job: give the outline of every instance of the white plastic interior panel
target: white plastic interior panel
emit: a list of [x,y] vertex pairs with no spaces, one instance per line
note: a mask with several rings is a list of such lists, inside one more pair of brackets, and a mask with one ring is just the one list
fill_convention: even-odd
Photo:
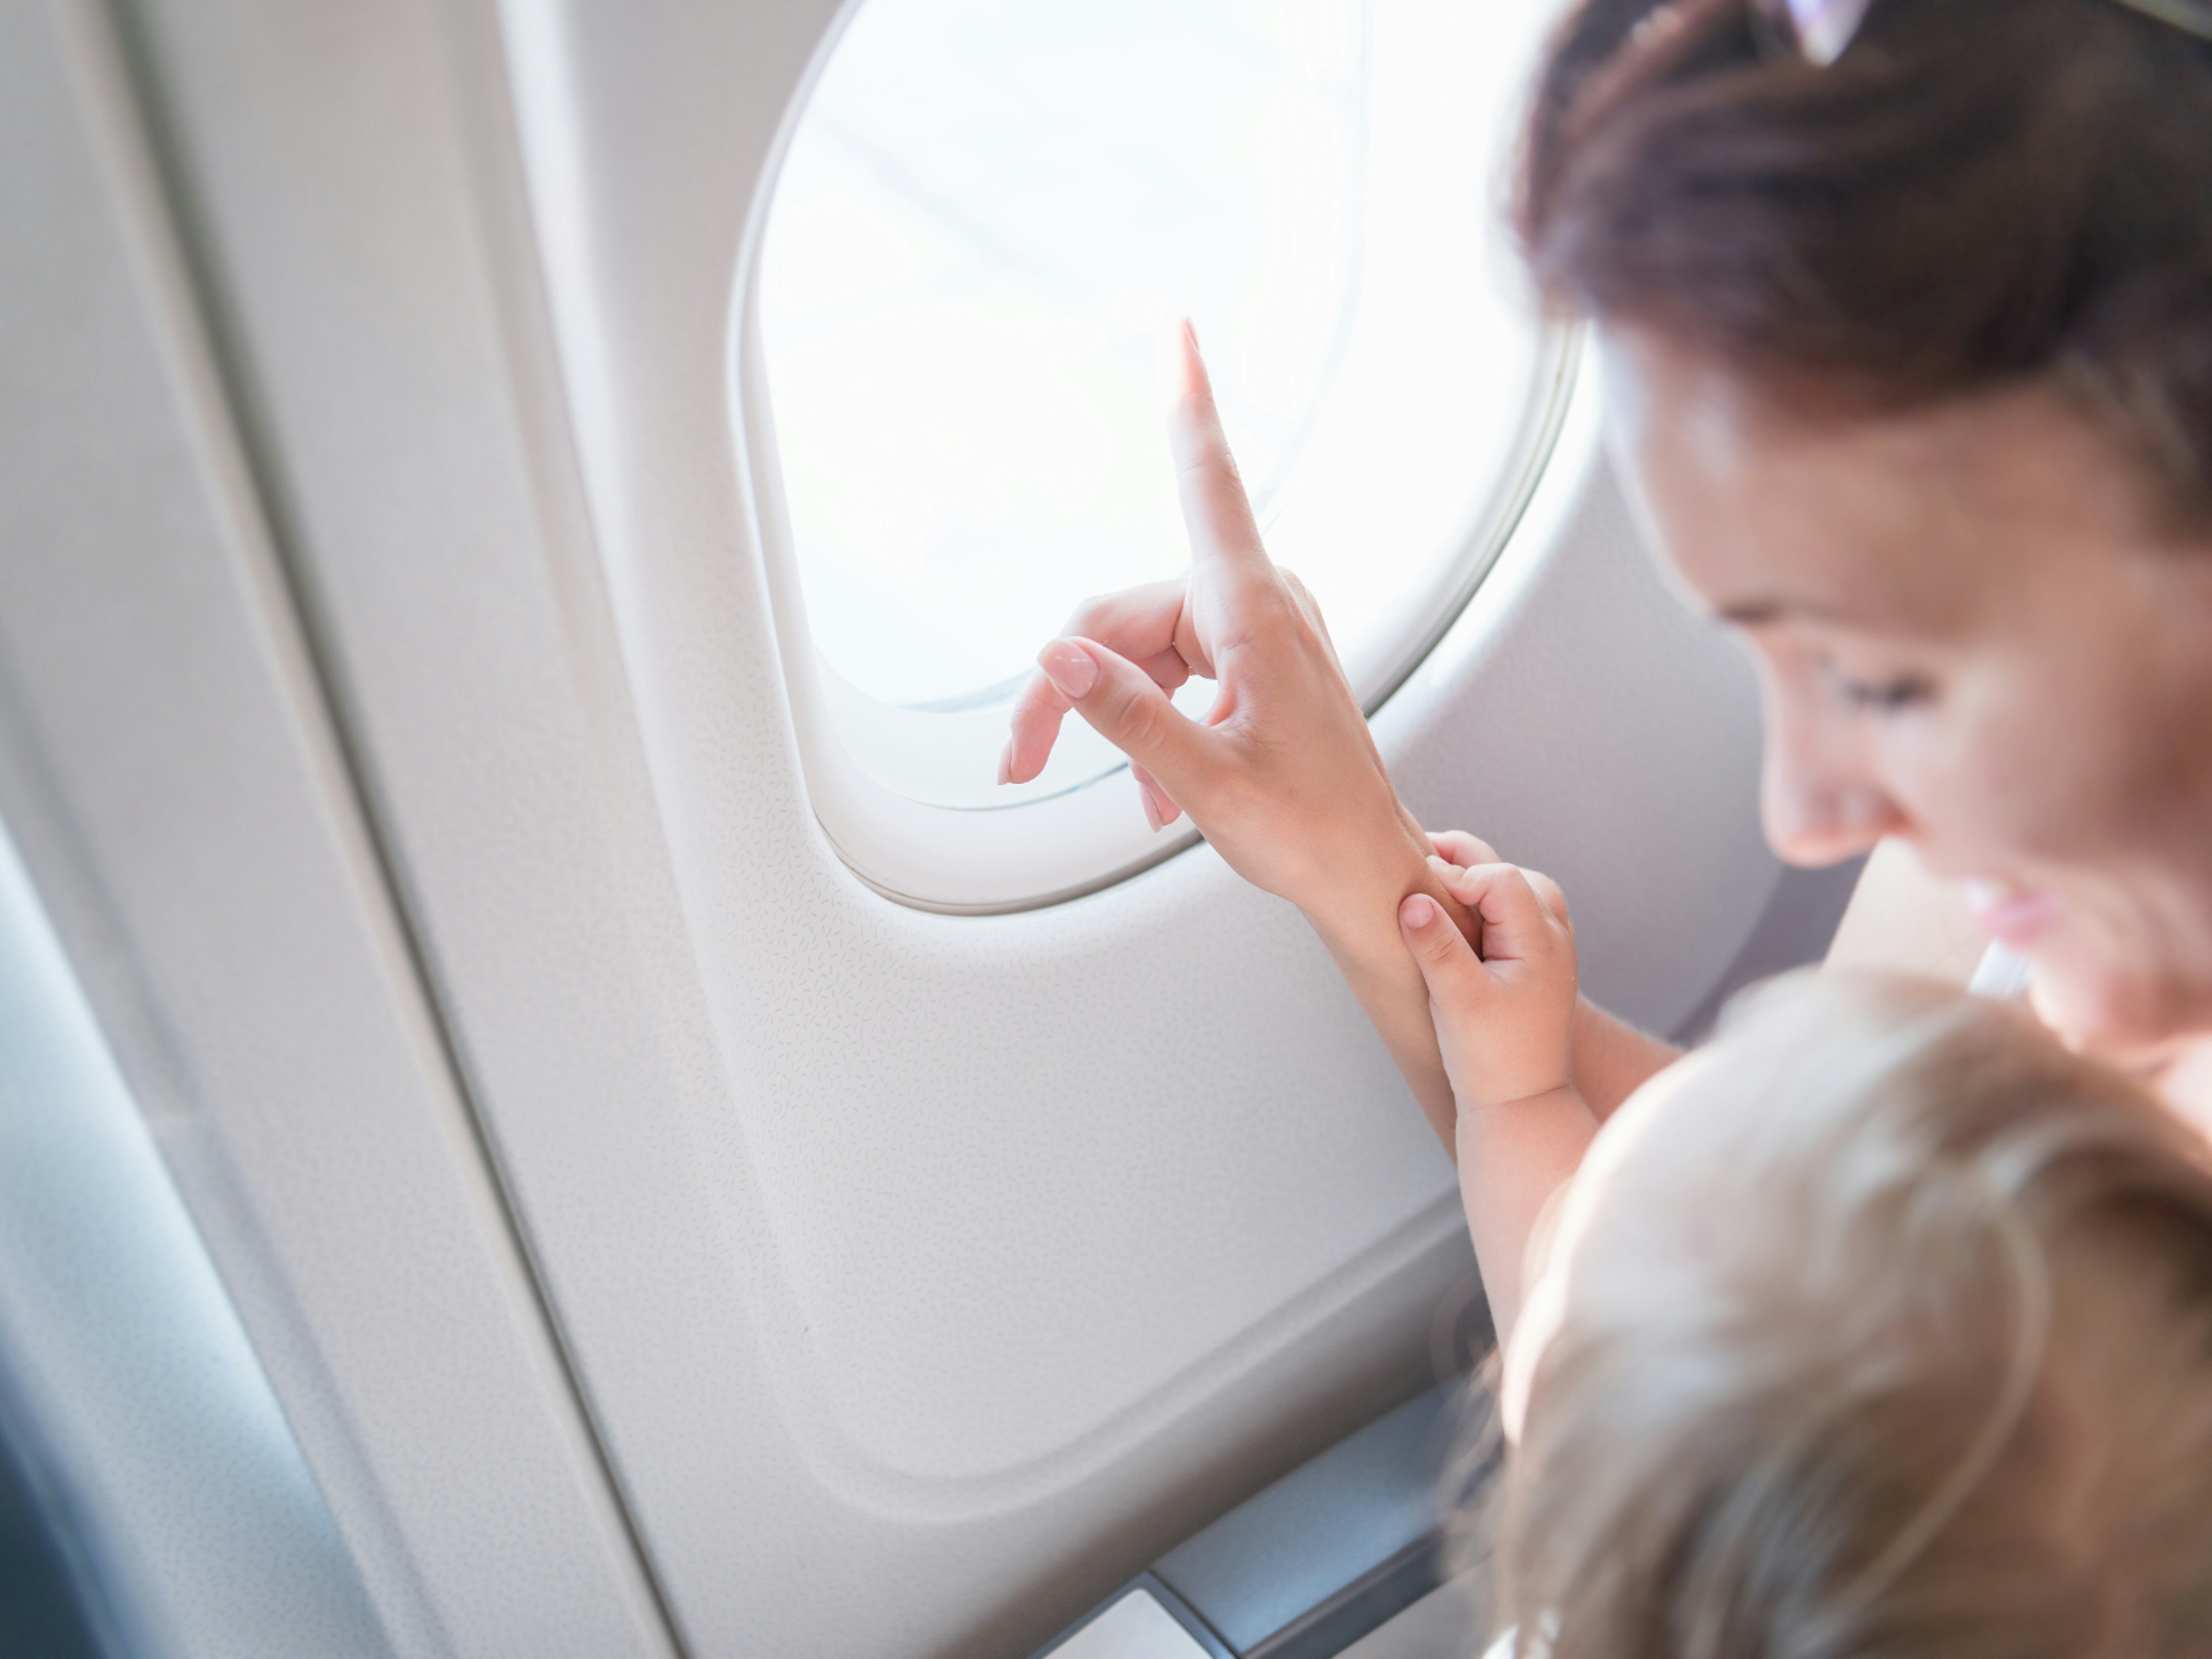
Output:
[[[138,1651],[196,1659],[275,1653],[651,1659],[672,1650],[481,1156],[339,759],[198,328],[102,8],[70,0],[0,6],[0,806],[127,1085],[208,1248],[368,1594],[368,1628],[312,1492],[293,1492],[281,1540],[253,1534],[252,1483],[302,1480],[282,1431],[241,1431],[222,1403],[252,1397],[237,1342],[215,1328],[176,1365],[147,1356],[208,1286],[180,1254],[160,1271],[132,1272],[127,1225],[82,1261],[81,1312],[137,1295],[163,1305],[103,1339],[140,1363],[156,1401],[127,1424],[81,1348],[61,1410],[69,1436],[126,1489],[111,1494],[142,1571],[160,1587]],[[9,1194],[9,1239],[33,1224]],[[31,1064],[28,1042],[13,1046],[0,1069]],[[232,1543],[252,1559],[234,1571],[219,1559]],[[313,1581],[278,1594],[288,1564]],[[9,1273],[30,1272],[34,1258],[9,1249]]]
[[[889,901],[856,878],[822,828],[792,641],[792,571],[763,542],[775,481],[731,379],[779,135],[837,19],[829,0],[517,0],[503,21],[479,0],[145,0],[150,41],[319,652],[441,1025],[660,1599],[691,1659],[1013,1659],[1188,1532],[1426,1382],[1430,1314],[1472,1267],[1447,1164],[1321,948],[1290,908],[1243,886],[1203,847],[1086,897],[1011,915],[946,915]],[[1574,900],[1593,994],[1662,1029],[1695,1006],[1752,927],[1775,877],[1755,824],[1756,714],[1747,671],[1721,637],[1682,616],[1650,571],[1599,455],[1592,388],[1579,381],[1552,463],[1495,570],[1375,723],[1415,811],[1554,872]],[[411,1351],[465,1401],[472,1376],[434,1344]]]

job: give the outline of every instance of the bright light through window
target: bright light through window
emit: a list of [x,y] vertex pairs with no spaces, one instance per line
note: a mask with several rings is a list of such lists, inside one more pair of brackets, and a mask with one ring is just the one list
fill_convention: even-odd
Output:
[[[1193,317],[1274,553],[1314,586],[1355,681],[1371,690],[1440,605],[1528,447],[1544,370],[1538,332],[1516,295],[1497,221],[1504,145],[1546,8],[1443,0],[867,0],[836,48],[799,122],[771,214],[759,280],[760,325],[793,538],[814,641],[846,705],[946,712],[988,708],[1085,595],[1177,573],[1187,558],[1164,438],[1157,345],[1176,317]],[[948,804],[988,804],[996,742],[954,747]]]

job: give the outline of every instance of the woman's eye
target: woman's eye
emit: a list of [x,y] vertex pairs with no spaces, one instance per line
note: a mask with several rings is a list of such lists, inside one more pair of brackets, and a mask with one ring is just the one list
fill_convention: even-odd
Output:
[[1934,694],[1934,684],[1922,673],[1901,673],[1887,678],[1864,679],[1848,672],[1826,653],[1813,655],[1808,665],[1832,695],[1851,709],[1881,714],[1894,714],[1929,701]]
[[1891,714],[1927,702],[1933,690],[1927,680],[1917,676],[1907,676],[1884,682],[1867,682],[1838,672],[1832,677],[1835,689],[1844,701],[1855,708],[1881,714]]

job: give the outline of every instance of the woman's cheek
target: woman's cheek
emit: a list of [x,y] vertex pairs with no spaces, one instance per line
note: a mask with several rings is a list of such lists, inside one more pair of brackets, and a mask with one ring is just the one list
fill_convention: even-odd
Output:
[[2173,1036],[2176,1025],[2168,1005],[2170,989],[2157,973],[2130,961],[2114,939],[2092,939],[2071,947],[2061,930],[2049,945],[2028,953],[2033,972],[2029,1000],[2039,1019],[2074,1048],[2125,1064]]
[[2056,767],[2048,727],[2032,691],[2025,696],[1999,682],[2005,677],[1954,672],[1925,713],[1904,714],[1886,723],[1881,746],[1896,797],[1915,824],[1929,867],[1951,879],[1999,881],[2034,887],[2057,866],[2074,864],[2101,838],[2092,831],[2082,781]]

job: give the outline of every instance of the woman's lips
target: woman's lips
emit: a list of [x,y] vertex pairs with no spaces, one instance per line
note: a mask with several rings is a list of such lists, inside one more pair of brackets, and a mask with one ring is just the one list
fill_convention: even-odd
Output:
[[1992,938],[2014,949],[2024,950],[2047,928],[2057,915],[2057,901],[2046,892],[2016,888],[2001,882],[1970,881],[1965,884],[1965,900],[1978,923]]

